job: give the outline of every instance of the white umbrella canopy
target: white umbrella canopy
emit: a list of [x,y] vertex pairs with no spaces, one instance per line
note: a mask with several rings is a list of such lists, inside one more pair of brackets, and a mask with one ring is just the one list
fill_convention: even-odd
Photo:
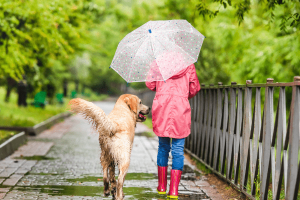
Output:
[[166,21],[150,21],[125,36],[119,44],[110,67],[116,71],[124,79],[128,82],[160,81],[164,81],[171,77],[183,69],[194,63],[198,60],[199,53],[202,46],[203,41],[205,37],[188,22],[185,20],[170,20]]

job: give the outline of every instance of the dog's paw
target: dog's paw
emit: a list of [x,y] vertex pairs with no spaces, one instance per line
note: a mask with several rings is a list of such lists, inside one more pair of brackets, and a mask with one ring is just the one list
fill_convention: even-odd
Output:
[[116,195],[116,187],[115,187],[111,189],[111,194],[113,197],[114,199]]
[[105,190],[107,191],[104,191],[104,196],[107,197],[110,195],[110,191],[109,190]]
[[122,191],[122,196],[118,195],[120,196],[115,195],[114,197],[113,195],[113,200],[124,200],[125,195],[124,194]]

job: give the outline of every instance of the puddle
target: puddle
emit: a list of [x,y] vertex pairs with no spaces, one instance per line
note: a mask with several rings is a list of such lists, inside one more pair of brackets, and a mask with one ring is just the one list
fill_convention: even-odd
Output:
[[[14,188],[18,190],[25,192],[34,192],[47,194],[53,196],[76,196],[103,197],[103,187],[85,186],[19,186]],[[156,193],[156,192],[149,188],[137,187],[124,187],[123,190],[125,195],[125,199],[154,199],[165,199],[160,195]]]
[[[125,179],[126,180],[150,180],[157,179],[157,176],[155,174],[145,173],[127,173]],[[84,176],[86,177],[70,179],[66,179],[67,181],[72,182],[81,182],[79,183],[88,182],[94,182],[103,181],[103,177],[101,176]],[[119,176],[116,176],[116,181],[118,177]],[[50,173],[49,175],[51,175]]]
[[150,180],[157,179],[157,176],[155,174],[147,173],[127,173],[125,179],[126,180]]
[[162,197],[164,196],[158,194],[155,190],[154,192],[153,189],[140,187],[125,187],[124,186],[123,191],[124,189],[125,199],[167,199]]
[[47,185],[49,186],[23,186],[15,187],[16,190],[27,192],[32,192],[45,193],[52,196],[93,196],[101,196],[103,192],[103,187],[83,186],[53,186]]
[[103,181],[103,177],[98,176],[100,177],[88,176],[87,177],[79,178],[69,179],[65,179],[69,182],[81,182],[79,183],[88,182],[94,182]]
[[14,157],[14,159],[18,159],[31,160],[38,160],[36,161],[45,160],[54,160],[55,158],[48,157],[44,156],[29,156],[31,157],[25,156],[21,156],[23,157]]
[[53,173],[35,173],[29,172],[25,175],[35,175],[48,176],[56,176],[61,175],[63,174]]
[[[107,198],[103,196],[103,186],[87,185],[81,183],[98,183],[103,181],[103,176],[94,176],[86,174],[78,178],[71,178],[59,179],[59,181],[65,181],[73,185],[48,185],[26,186],[18,186],[13,189],[18,190],[24,192],[26,197],[30,193],[37,193],[34,195],[41,195],[46,194],[50,196],[79,196],[96,197],[106,199],[111,199],[112,196],[107,197]],[[125,199],[156,199],[158,200],[167,199],[167,195],[161,195],[157,194],[156,190],[156,186],[149,186],[154,183],[149,184],[145,184],[145,181],[150,180],[157,180],[157,175],[150,173],[127,173],[125,180],[125,184],[123,190],[125,195]],[[199,194],[195,193],[192,191],[179,191],[180,195],[178,200],[197,199],[205,199],[206,197],[205,193]],[[192,169],[185,167],[183,176],[191,177],[189,176],[195,176]],[[61,175],[61,174],[42,173],[38,173],[34,175],[48,175],[52,176]],[[134,185],[130,184],[126,188],[126,183],[130,182],[130,180],[134,180]],[[139,186],[140,184],[135,181],[141,181],[145,187]]]

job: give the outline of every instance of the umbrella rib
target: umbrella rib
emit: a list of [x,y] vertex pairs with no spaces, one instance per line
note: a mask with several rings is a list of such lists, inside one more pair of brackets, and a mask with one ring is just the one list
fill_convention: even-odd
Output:
[[[131,45],[132,43],[137,41],[147,36],[147,34],[145,34],[139,38],[136,39],[130,42]],[[124,39],[125,39],[125,38],[124,37]]]
[[[168,40],[178,47],[184,52],[193,60],[193,57],[179,46],[177,44],[171,40]],[[156,31],[159,32],[169,32],[167,33],[172,32],[177,32],[178,30],[174,31],[176,30],[173,31],[171,30],[168,31]],[[189,33],[193,34],[192,27],[191,30]],[[180,31],[179,29],[180,32],[188,32],[186,31]],[[161,41],[160,43],[162,44]],[[158,39],[157,41],[159,41]]]
[[170,41],[175,45],[178,47],[184,52],[193,60],[193,57],[188,53],[184,50],[178,45],[174,42],[170,40],[168,41]]
[[[152,42],[152,36],[150,40],[151,44],[152,50],[154,58],[156,59],[155,53],[154,52],[154,48]],[[157,63],[157,65],[159,70],[161,75],[162,75],[163,80],[165,80],[161,71],[158,65]],[[158,41],[158,40],[157,39],[157,41]],[[155,62],[156,62],[156,61],[155,60]]]
[[[132,65],[134,62],[135,58],[139,51],[141,46],[144,44],[147,39],[145,39],[141,44],[138,49],[136,53],[133,58],[132,62],[130,66],[133,66]],[[132,67],[131,68],[131,69],[129,73],[128,79],[130,79],[132,70]],[[145,34],[145,36],[146,36],[146,35]]]
[[[167,49],[163,43],[162,43],[158,40],[157,40],[159,43]],[[185,51],[179,46],[173,43],[175,45],[179,47],[182,51],[186,53],[186,51]],[[189,56],[193,59],[191,56],[191,54],[190,56],[187,52],[188,57]],[[159,66],[158,69],[160,69]],[[170,39],[169,41],[171,41]],[[161,74],[162,74],[162,73],[161,72]],[[163,76],[163,78],[164,78],[164,77]]]
[[[141,39],[147,36],[147,34],[145,34],[145,35],[139,38],[138,38],[130,43],[125,44],[123,48],[118,51],[116,51],[116,54],[117,56],[117,52],[122,52],[128,45],[129,44],[133,44],[131,43],[136,42]],[[115,59],[115,56],[112,61],[113,63]],[[124,39],[125,39],[125,38],[124,37]]]

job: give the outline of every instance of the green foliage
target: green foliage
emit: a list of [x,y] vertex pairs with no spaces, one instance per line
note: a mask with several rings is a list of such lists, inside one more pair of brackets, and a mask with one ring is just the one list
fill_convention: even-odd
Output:
[[[195,65],[197,70],[197,74],[201,83],[214,83],[221,82],[228,85],[231,81],[235,81],[239,84],[245,84],[245,80],[253,80],[253,83],[266,83],[266,78],[273,77],[275,82],[288,82],[293,81],[293,76],[300,75],[300,42],[299,38],[300,31],[293,27],[286,27],[286,31],[280,29],[281,20],[280,16],[284,16],[286,12],[290,11],[294,7],[296,11],[299,6],[287,1],[283,6],[276,6],[271,12],[276,16],[271,24],[269,19],[270,12],[266,12],[266,8],[257,2],[251,2],[249,10],[247,5],[242,6],[244,10],[247,9],[247,15],[243,15],[243,23],[240,24],[236,19],[236,7],[237,3],[248,3],[245,1],[200,1],[207,6],[205,7],[215,12],[214,8],[218,8],[218,15],[212,19],[200,17],[197,8],[200,0],[190,0],[188,3],[177,0],[167,0],[166,5],[170,6],[162,9],[166,16],[173,19],[182,18],[186,19],[198,30],[206,37],[203,44],[198,61]],[[172,12],[178,10],[182,12]],[[226,2],[226,6],[222,5]]]
[[36,65],[40,67],[49,67],[49,59],[67,59],[69,53],[73,53],[77,45],[76,39],[80,37],[80,27],[75,26],[80,23],[81,14],[76,15],[77,11],[75,1],[70,1],[68,2],[56,0],[50,2],[45,0],[30,0],[26,1],[16,0],[9,1],[5,0],[0,0],[1,33],[2,37],[0,38],[1,50],[0,58],[4,61],[1,65],[1,69],[2,75],[8,75],[14,78],[20,78],[20,75],[24,73],[24,69],[26,66],[30,69]]
[[153,129],[152,118],[149,118],[147,117],[145,122],[143,122],[149,129]]
[[267,28],[267,15],[262,19],[260,16],[264,13],[264,9],[252,9],[249,14],[250,16],[246,18],[242,26],[237,26],[233,21],[234,17],[234,13],[222,12],[218,18],[216,18],[210,22],[209,26],[210,28],[218,31],[211,31],[208,37],[212,38],[219,49],[216,53],[220,56],[218,59],[224,69],[231,72],[234,76],[232,81],[244,81],[248,79],[253,80],[253,83],[265,82],[267,77],[273,77],[276,82],[288,82],[293,80],[293,76],[300,74],[299,66],[300,62],[299,58],[300,48],[299,32],[290,27],[288,35],[279,29],[280,20],[274,21],[274,25]]
[[[106,94],[118,93],[121,84],[127,84],[114,70],[109,68],[113,58],[119,42],[129,33],[150,20],[163,19],[164,15],[159,13],[158,7],[163,5],[163,1],[154,0],[150,2],[145,0],[141,1],[137,0],[127,1],[118,1],[114,0],[108,2],[105,8],[105,15],[100,25],[91,31],[91,41],[88,45],[92,63],[89,75],[87,79],[87,83],[92,89],[101,93],[108,93]],[[145,88],[145,83],[135,83],[138,89]]]
[[20,79],[22,74],[26,74],[28,82],[33,89],[33,94],[43,89],[48,89],[47,94],[53,98],[56,90],[62,85],[63,80],[78,80],[83,81],[83,76],[77,76],[84,74],[79,72],[75,75],[69,71],[73,66],[71,61],[80,56],[81,52],[85,51],[84,44],[90,40],[89,31],[94,25],[100,21],[104,11],[105,0],[72,0],[62,1],[56,0],[52,1],[44,0],[30,0],[26,1],[18,0],[0,0],[0,78],[11,77],[16,80]]
[[1,144],[8,139],[18,133],[19,132],[6,131],[0,130],[0,144]]
[[[285,31],[287,26],[299,28],[300,24],[300,13],[299,15],[300,6],[299,1],[291,0],[284,1],[282,0],[261,0],[255,1],[245,0],[239,1],[237,0],[232,2],[231,0],[216,0],[204,1],[200,0],[196,6],[200,16],[204,17],[208,16],[211,18],[216,17],[220,11],[228,7],[235,8],[235,16],[238,20],[240,25],[244,20],[244,16],[252,9],[257,9],[257,7],[262,9],[269,14],[269,22],[273,22],[275,18],[281,18],[280,28]],[[275,14],[277,9],[283,9],[284,11],[283,15],[281,14]]]
[[[217,53],[219,48],[214,40],[214,37],[207,37],[204,40],[197,63],[195,65],[197,73],[200,83],[205,83],[209,84],[212,83],[223,82],[224,84],[229,82],[230,78],[229,72],[224,70],[223,63],[219,59],[220,55]],[[198,30],[205,36],[209,36],[210,31],[219,31],[217,30],[212,30],[208,27],[209,23],[203,23],[197,16],[196,18],[195,6],[197,2],[196,0],[191,0],[187,3],[183,1],[177,0],[166,0],[165,7],[161,8],[165,15],[167,19],[185,19],[188,21]]]
[[[11,101],[8,103],[4,102],[3,99],[0,99],[0,126],[33,126],[53,116],[66,111],[67,109],[67,105],[68,101],[66,101],[64,105],[60,106],[52,105],[48,105],[44,108],[46,109],[37,108],[32,106],[24,107],[18,107],[17,104],[17,96],[13,91]],[[5,91],[4,88],[0,87],[0,96],[4,96],[3,95]],[[30,100],[27,101],[30,102]]]
[[[113,94],[119,92],[121,84],[126,84],[124,80],[113,70],[109,68],[119,42],[129,33],[150,20],[183,19],[187,20],[206,37],[201,50],[198,61],[195,65],[199,79],[201,83],[213,83],[222,82],[226,84],[233,80],[243,84],[246,79],[252,79],[254,83],[265,82],[266,77],[273,77],[275,82],[292,80],[293,76],[299,74],[299,26],[299,14],[300,4],[296,1],[280,1],[262,0],[258,1],[216,0],[207,1],[191,0],[187,1],[177,0],[121,0],[68,0],[64,1],[52,0],[0,0],[0,80],[0,85],[8,78],[20,79],[22,74],[26,74],[32,98],[38,91],[45,90],[50,104],[56,93],[62,93],[62,86],[64,81],[76,83],[75,90],[90,88],[98,93]],[[145,89],[145,83],[135,83],[129,85],[137,89]]]

